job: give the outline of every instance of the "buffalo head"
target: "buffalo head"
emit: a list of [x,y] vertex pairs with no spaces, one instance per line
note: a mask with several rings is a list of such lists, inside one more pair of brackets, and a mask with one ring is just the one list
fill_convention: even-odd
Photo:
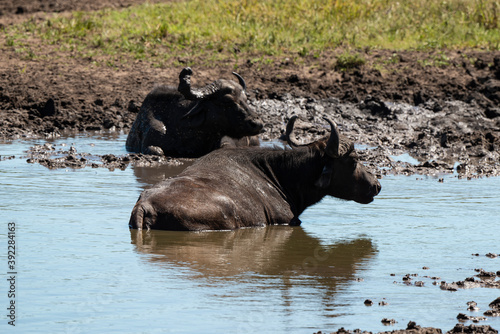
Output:
[[263,127],[263,123],[255,112],[247,103],[246,88],[246,84],[243,78],[239,74],[232,72],[238,78],[238,83],[231,80],[220,79],[201,88],[196,89],[191,87],[191,78],[192,72],[191,68],[187,67],[182,70],[179,76],[179,82],[178,91],[183,95],[186,100],[195,101],[194,105],[184,114],[184,118],[191,118],[195,124],[203,124],[203,126],[211,126],[218,129],[222,133],[230,137],[237,138],[256,135],[262,132]]
[[324,167],[319,177],[316,181],[314,185],[319,188],[324,190],[328,195],[342,199],[355,201],[362,204],[367,204],[373,201],[374,197],[380,192],[381,186],[376,177],[368,171],[364,165],[359,162],[352,142],[340,134],[336,123],[327,117],[323,118],[330,124],[331,132],[329,138],[325,140],[303,145],[299,144],[293,137],[293,129],[297,116],[293,116],[288,123],[285,136],[287,141],[292,148],[303,146],[315,147],[322,148],[324,156]]

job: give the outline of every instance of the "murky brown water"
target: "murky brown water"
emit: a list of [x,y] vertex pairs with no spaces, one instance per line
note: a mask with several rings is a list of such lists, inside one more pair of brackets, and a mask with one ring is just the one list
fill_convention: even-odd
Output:
[[[15,222],[18,254],[17,311],[16,330],[25,333],[53,332],[58,333],[163,333],[167,332],[206,333],[311,333],[318,330],[332,331],[341,327],[378,331],[405,328],[410,319],[423,326],[435,326],[449,331],[456,322],[458,313],[480,315],[488,309],[487,304],[500,295],[498,290],[480,288],[451,292],[442,290],[427,276],[450,282],[474,276],[476,267],[491,271],[500,270],[500,258],[488,258],[483,255],[490,252],[500,253],[498,238],[500,234],[500,178],[459,180],[452,175],[445,176],[442,184],[437,178],[390,176],[381,180],[383,191],[371,204],[366,206],[328,198],[302,214],[302,227],[272,227],[219,232],[202,232],[128,231],[130,211],[142,190],[165,177],[180,172],[180,167],[148,168],[129,168],[112,172],[102,168],[49,170],[39,165],[26,163],[22,156],[29,146],[44,140],[0,144],[0,156],[16,155],[16,159],[0,161],[1,211],[0,245],[7,245],[7,222]],[[74,145],[80,152],[124,154],[125,135],[114,137],[80,137],[55,140],[54,145]],[[403,284],[402,277],[407,274],[419,274],[412,280],[425,282],[423,287]],[[475,300],[482,311],[468,312],[466,301]],[[481,323],[500,328],[500,318],[491,318]],[[393,318],[398,322],[389,328],[380,323],[382,318]],[[7,294],[1,293],[0,307],[7,307]],[[6,264],[7,252],[0,253],[0,262]],[[0,324],[0,331],[8,329],[5,318]],[[364,306],[365,299],[373,299],[374,306]],[[6,291],[6,281],[2,279],[1,290]],[[8,271],[3,264],[2,276]]]

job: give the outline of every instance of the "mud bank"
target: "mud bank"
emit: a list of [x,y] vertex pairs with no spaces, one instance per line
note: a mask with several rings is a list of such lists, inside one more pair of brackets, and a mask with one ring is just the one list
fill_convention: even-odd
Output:
[[[348,71],[340,71],[328,66],[329,58],[311,59],[300,65],[278,59],[265,69],[243,62],[236,67],[247,82],[249,99],[264,120],[266,132],[262,136],[263,141],[279,139],[289,118],[293,115],[299,115],[298,134],[303,141],[309,141],[327,132],[322,117],[328,115],[338,123],[342,132],[360,145],[360,158],[381,176],[388,173],[436,175],[455,172],[466,178],[500,175],[499,155],[500,127],[500,52],[477,53],[454,53],[449,55],[449,65],[445,67],[423,66],[421,60],[432,55],[426,53],[410,52],[398,53],[404,61],[389,65],[390,71],[382,73],[375,71],[371,65],[393,53],[372,50],[364,54],[369,62],[363,67]],[[107,131],[129,131],[145,96],[158,83],[177,85],[180,68],[175,67],[159,69],[140,61],[116,68],[97,66],[88,61],[53,55],[52,60],[22,60],[13,50],[5,49],[0,64],[0,137],[8,140],[38,137],[60,136],[66,132]],[[194,67],[193,84],[200,86],[222,77],[230,77],[235,64],[216,64],[210,69]],[[413,157],[412,163],[398,159],[402,154]],[[475,56],[474,66],[464,60]]]
[[[349,69],[336,68],[336,57],[346,50],[326,50],[319,55],[295,57],[288,55],[278,56],[263,63],[257,63],[243,57],[230,61],[215,62],[209,67],[198,66],[203,62],[195,57],[188,58],[194,72],[192,79],[194,86],[201,86],[220,78],[231,78],[234,69],[246,79],[248,96],[266,123],[266,133],[261,136],[265,140],[275,140],[280,138],[287,120],[293,115],[299,115],[302,121],[298,123],[300,138],[306,142],[326,133],[322,116],[329,115],[338,122],[342,132],[359,144],[361,159],[382,176],[387,173],[404,174],[430,174],[453,173],[466,178],[499,175],[500,111],[500,51],[458,50],[405,51],[383,50],[352,50],[365,60],[365,64]],[[25,57],[0,36],[1,61],[0,66],[0,137],[7,140],[34,137],[59,136],[69,131],[129,131],[145,97],[157,83],[177,86],[182,60],[160,68],[146,61],[131,61],[108,67],[105,60],[81,58],[38,41],[31,41],[38,56],[34,58]],[[145,2],[141,0],[101,1],[88,0],[80,1],[9,1],[0,3],[0,28],[25,21],[41,22],[54,13],[76,10],[96,10],[108,7],[124,7]],[[412,156],[411,163],[399,157],[403,155]]]
[[[327,115],[337,122],[341,132],[359,144],[358,151],[361,161],[380,177],[387,174],[424,175],[437,175],[455,173],[459,177],[467,178],[500,175],[500,146],[499,122],[485,117],[479,106],[458,101],[441,102],[437,101],[422,106],[382,101],[371,96],[357,104],[343,102],[336,98],[322,99],[296,98],[288,94],[275,99],[252,100],[251,105],[258,111],[265,123],[265,132],[260,136],[263,141],[282,139],[286,124],[293,115],[299,116],[296,126],[297,139],[305,143],[318,139],[329,132],[323,117]],[[31,148],[27,157],[28,162],[41,164],[50,168],[81,168],[87,166],[113,168],[125,168],[130,164],[138,164],[151,166],[182,163],[175,159],[133,154],[115,157],[110,154],[90,157],[84,153],[76,155],[63,149],[57,150],[48,144]],[[112,131],[124,123],[110,123]],[[118,115],[114,110],[109,114]],[[51,136],[60,136],[57,132]],[[96,158],[102,162],[96,163]]]
[[[420,106],[383,101],[377,98],[369,96],[358,104],[344,103],[335,98],[320,100],[301,98],[294,99],[289,96],[278,100],[261,100],[255,105],[266,122],[266,133],[262,136],[269,138],[277,137],[282,133],[287,120],[293,115],[298,115],[302,121],[297,124],[297,132],[304,142],[312,141],[317,136],[326,134],[323,117],[328,114],[338,123],[340,131],[361,145],[358,150],[362,161],[374,169],[380,169],[379,174],[421,174],[425,175],[457,172],[462,177],[480,177],[486,175],[499,175],[500,170],[498,145],[500,144],[499,120],[493,120],[485,117],[481,108],[475,104],[470,104],[459,101],[433,101]],[[407,153],[414,159],[413,163],[401,161],[398,157]]]

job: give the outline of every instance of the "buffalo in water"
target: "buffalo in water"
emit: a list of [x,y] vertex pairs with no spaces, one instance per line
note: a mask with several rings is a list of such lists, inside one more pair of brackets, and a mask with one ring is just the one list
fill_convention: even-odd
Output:
[[273,225],[300,225],[299,215],[308,207],[316,203],[327,195],[364,204],[370,203],[381,190],[380,183],[357,159],[353,143],[339,133],[335,123],[326,117],[331,129],[330,136],[306,145],[298,145],[292,137],[295,117],[287,125],[286,137],[293,149],[267,148],[231,148],[216,150],[198,160],[176,177],[169,178],[142,192],[131,214],[129,227],[133,229],[196,230],[228,230],[246,227]]
[[184,68],[179,75],[179,88],[162,85],[155,88],[147,95],[127,137],[126,146],[128,151],[175,157],[197,158],[204,155],[219,147],[228,146],[259,146],[258,137],[248,137],[257,135],[262,132],[263,123],[255,112],[247,103],[246,86],[244,79],[238,74],[233,72],[238,81],[220,79],[199,89],[192,88],[190,80],[192,72],[191,68]]

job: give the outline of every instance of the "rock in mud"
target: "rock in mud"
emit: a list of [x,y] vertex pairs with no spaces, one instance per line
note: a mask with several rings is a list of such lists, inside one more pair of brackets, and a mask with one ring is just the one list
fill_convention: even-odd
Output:
[[43,117],[49,116],[53,116],[56,114],[56,110],[55,101],[51,98],[49,98],[44,105],[40,110],[40,116]]
[[467,321],[469,320],[475,322],[483,321],[488,320],[484,317],[480,316],[471,316],[461,313],[460,312],[457,316],[457,319],[460,321]]
[[372,306],[373,305],[373,301],[369,299],[367,299],[364,301],[364,305],[368,306]]
[[483,313],[485,316],[494,317],[499,317],[500,315],[500,310],[488,310]]
[[491,279],[483,279],[477,280],[471,277],[462,281],[452,282],[453,283],[448,283],[444,281],[440,283],[440,288],[443,290],[452,291],[456,291],[459,289],[469,289],[482,287],[483,288],[500,288],[500,281],[496,281]]
[[398,322],[394,319],[384,318],[380,321],[385,325],[392,325]]
[[473,301],[469,301],[468,303],[467,301],[468,308],[467,306],[467,310],[472,311],[478,311],[479,309],[479,307],[477,307],[477,303]]
[[485,270],[481,268],[482,269],[476,269],[475,271],[479,273],[475,276],[477,276],[481,278],[495,278],[496,276],[496,272],[485,271]]
[[489,307],[496,310],[500,310],[500,297],[497,298],[489,304]]
[[482,325],[480,326],[472,324],[468,326],[466,326],[463,324],[457,324],[453,329],[447,332],[447,334],[456,334],[460,333],[475,334],[498,334],[498,331],[492,328],[491,326],[487,325]]
[[369,95],[359,104],[359,109],[365,109],[370,110],[372,114],[376,114],[380,115],[384,117],[388,117],[391,113],[391,109],[387,107],[387,106],[384,102],[377,98]]
[[0,161],[15,159],[15,156],[1,156],[0,154]]

